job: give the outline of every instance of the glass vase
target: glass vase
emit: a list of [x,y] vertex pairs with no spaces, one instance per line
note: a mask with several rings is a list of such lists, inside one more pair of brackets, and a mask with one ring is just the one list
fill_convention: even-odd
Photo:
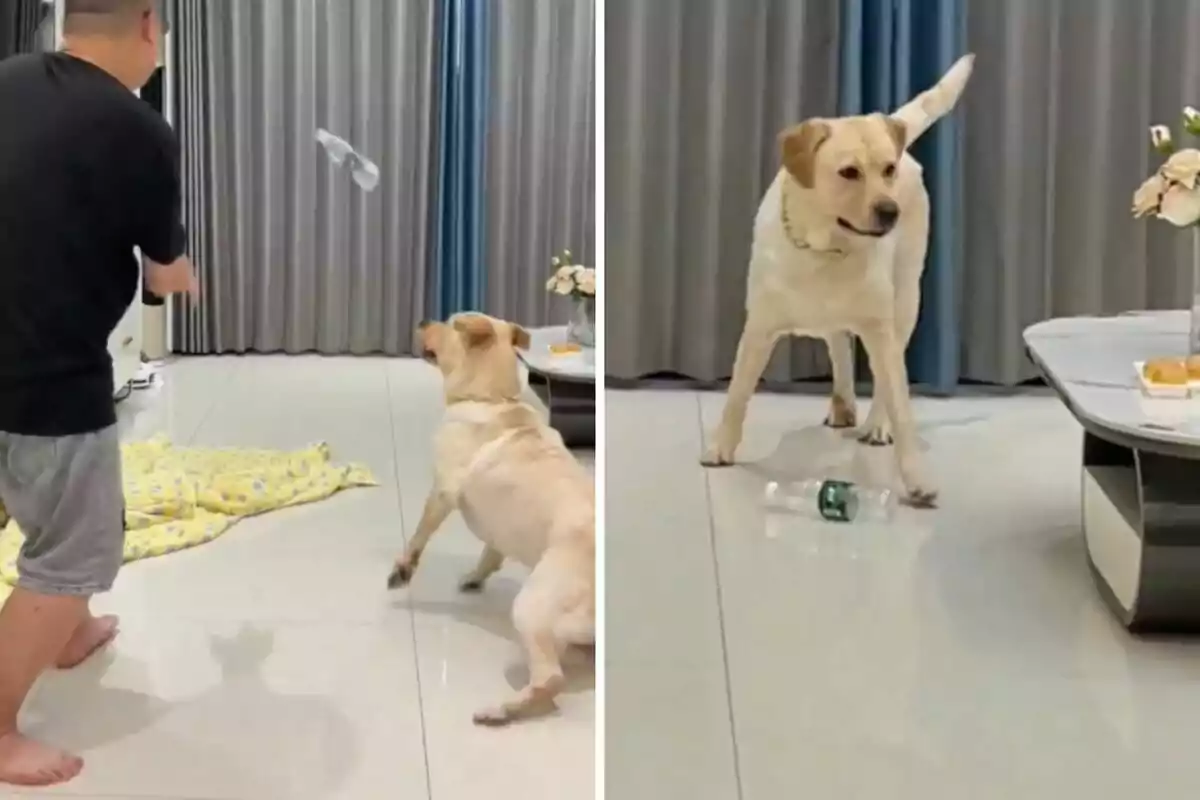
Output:
[[595,346],[595,331],[594,314],[595,298],[591,296],[580,296],[572,298],[573,305],[571,317],[567,329],[567,337],[569,342],[590,348]]

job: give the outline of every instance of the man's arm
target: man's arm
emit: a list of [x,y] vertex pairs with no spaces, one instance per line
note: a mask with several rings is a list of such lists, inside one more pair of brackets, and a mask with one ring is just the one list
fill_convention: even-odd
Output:
[[134,239],[144,258],[145,285],[155,294],[164,297],[170,294],[185,292],[195,294],[198,288],[192,263],[185,255],[186,234],[182,221],[182,207],[179,146],[178,140],[170,126],[156,116],[145,120],[146,136],[145,152],[139,160],[139,175],[134,187],[135,197]]
[[186,256],[182,256],[169,264],[161,264],[143,256],[143,268],[145,283],[151,292],[160,297],[166,297],[173,294],[188,293],[194,297],[198,296],[199,287],[191,260]]

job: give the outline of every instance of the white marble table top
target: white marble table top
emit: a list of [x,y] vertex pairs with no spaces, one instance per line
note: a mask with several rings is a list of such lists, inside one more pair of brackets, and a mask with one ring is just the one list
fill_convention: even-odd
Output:
[[565,325],[530,329],[531,345],[528,350],[518,351],[521,358],[531,371],[544,375],[574,381],[595,382],[595,352],[593,348],[582,348],[580,352],[561,354],[550,352],[551,344],[561,344],[567,342],[567,329]]
[[1186,356],[1190,315],[1185,311],[1138,312],[1114,317],[1081,317],[1054,319],[1032,325],[1024,331],[1024,340],[1036,362],[1040,364],[1074,414],[1083,422],[1151,442],[1200,447],[1200,399],[1152,398],[1142,393],[1134,364],[1152,357]]

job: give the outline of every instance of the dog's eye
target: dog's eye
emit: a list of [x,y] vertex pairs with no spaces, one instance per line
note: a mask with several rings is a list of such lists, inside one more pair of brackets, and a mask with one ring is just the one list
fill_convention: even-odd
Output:
[[890,179],[894,177],[896,172],[896,168],[895,164],[890,164],[885,167],[883,171],[883,175],[886,179]]
[[861,171],[856,167],[848,166],[841,168],[838,172],[839,176],[846,180],[855,181],[859,180],[861,176]]

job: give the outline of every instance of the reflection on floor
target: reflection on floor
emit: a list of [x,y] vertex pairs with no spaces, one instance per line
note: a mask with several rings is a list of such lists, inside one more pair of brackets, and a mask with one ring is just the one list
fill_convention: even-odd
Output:
[[903,509],[892,526],[838,525],[765,516],[761,496],[769,476],[844,475],[869,483],[892,480],[892,450],[864,447],[820,426],[825,399],[761,394],[752,403],[738,467],[706,472],[698,464],[704,437],[720,417],[722,394],[644,391],[607,393],[607,790],[612,798],[776,800],[780,798],[1038,800],[1196,796],[1200,775],[1191,766],[1199,704],[1200,643],[1134,640],[1113,622],[1093,589],[1078,528],[1080,430],[1067,413],[1049,396],[917,401],[930,470],[942,489],[942,506],[934,512]]
[[84,752],[85,774],[52,796],[224,800],[333,800],[503,798],[538,800],[592,797],[594,668],[584,655],[568,664],[569,689],[555,717],[501,731],[472,726],[471,712],[501,698],[522,680],[524,667],[506,614],[523,572],[507,567],[479,597],[458,595],[455,578],[473,565],[479,546],[455,516],[428,549],[411,593],[389,594],[384,587],[392,560],[415,525],[430,483],[431,431],[441,410],[438,377],[426,364],[412,360],[251,357],[183,360],[167,368],[163,387],[137,393],[121,409],[127,439],[163,433],[179,444],[293,448],[323,438],[338,461],[364,462],[382,485],[244,522],[217,541],[198,549],[128,566],[115,592],[98,602],[98,611],[122,614],[122,633],[112,653],[73,672],[49,676],[38,688],[25,719],[30,732]]

